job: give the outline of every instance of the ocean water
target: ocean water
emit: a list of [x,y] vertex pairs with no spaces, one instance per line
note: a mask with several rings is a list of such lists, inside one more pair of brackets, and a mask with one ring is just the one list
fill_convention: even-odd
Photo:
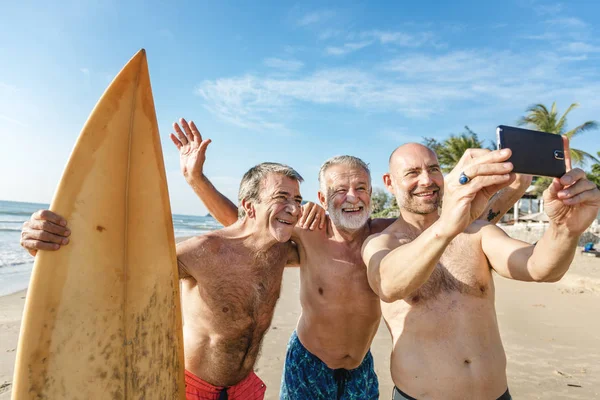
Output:
[[[23,223],[37,210],[49,208],[48,204],[29,203],[6,201],[0,200],[0,296],[16,292],[27,287],[33,265],[33,257],[20,246],[20,235]],[[175,237],[184,237],[197,235],[220,228],[220,224],[211,217],[194,216],[174,214],[172,217],[173,221]]]

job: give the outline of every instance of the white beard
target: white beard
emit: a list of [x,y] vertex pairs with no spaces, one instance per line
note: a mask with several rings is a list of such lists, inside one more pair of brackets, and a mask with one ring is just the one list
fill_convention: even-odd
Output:
[[[346,230],[354,231],[363,228],[369,219],[370,212],[364,204],[361,202],[357,205],[345,203],[339,208],[333,208],[329,209],[329,216],[333,224],[337,227]],[[359,206],[363,206],[363,211],[359,213],[346,213],[341,210],[344,208],[353,208]]]

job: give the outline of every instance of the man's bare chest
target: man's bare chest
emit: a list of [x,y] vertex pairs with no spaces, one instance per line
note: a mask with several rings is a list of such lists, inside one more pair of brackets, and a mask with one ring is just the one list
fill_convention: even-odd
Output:
[[461,234],[454,239],[447,248],[432,272],[428,280],[405,300],[410,303],[416,303],[436,299],[441,293],[451,293],[456,292],[470,296],[483,297],[489,295],[492,277],[488,262],[476,240],[473,235]]

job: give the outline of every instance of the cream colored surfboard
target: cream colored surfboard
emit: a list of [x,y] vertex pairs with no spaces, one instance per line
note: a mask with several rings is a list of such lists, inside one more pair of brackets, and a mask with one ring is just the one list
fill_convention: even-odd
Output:
[[182,329],[174,235],[162,153],[145,52],[141,50],[131,59],[106,90],[86,122],[68,162],[50,208],[67,219],[72,232],[69,244],[58,251],[40,251],[36,257],[27,297],[19,341],[12,399],[185,399]]

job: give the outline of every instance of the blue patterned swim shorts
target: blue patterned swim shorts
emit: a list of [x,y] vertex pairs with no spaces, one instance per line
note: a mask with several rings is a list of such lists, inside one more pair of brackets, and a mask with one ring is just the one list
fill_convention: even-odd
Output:
[[374,368],[373,358],[369,350],[359,367],[351,370],[339,369],[331,369],[317,357],[309,352],[302,344],[294,330],[287,347],[287,354],[283,372],[280,395],[280,400],[379,400],[378,380]]

